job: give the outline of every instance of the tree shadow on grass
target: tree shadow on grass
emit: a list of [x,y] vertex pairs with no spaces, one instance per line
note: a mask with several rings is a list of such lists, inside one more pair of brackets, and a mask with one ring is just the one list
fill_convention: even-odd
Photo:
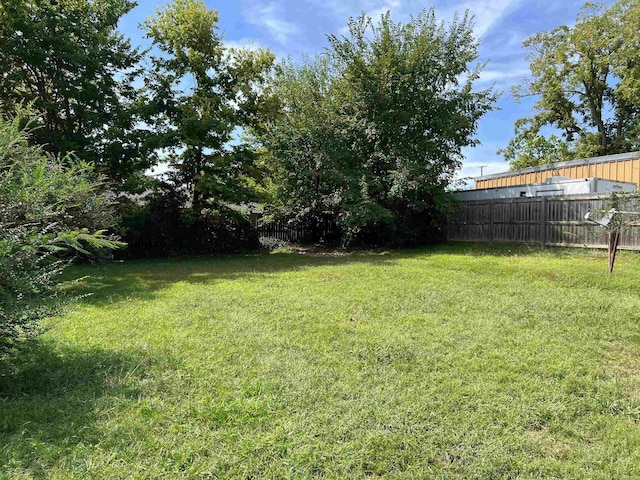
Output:
[[261,253],[227,256],[182,257],[146,260],[134,260],[97,266],[85,265],[72,269],[68,278],[85,277],[66,292],[70,295],[85,296],[81,302],[93,305],[102,306],[129,299],[151,300],[155,298],[155,293],[179,282],[194,284],[213,284],[218,281],[261,279],[283,271],[298,271],[312,268],[364,264],[381,267],[391,265],[404,255],[395,252],[364,252],[340,253],[335,255],[325,254],[308,254],[296,252],[287,252],[266,254]]
[[452,243],[408,250],[372,251],[356,251],[352,252],[305,250],[223,256],[182,257],[158,259],[135,260],[99,265],[84,265],[71,268],[68,278],[87,276],[83,280],[67,290],[70,295],[88,295],[81,301],[91,305],[102,306],[117,303],[130,299],[153,300],[158,292],[180,282],[212,285],[219,281],[239,280],[248,281],[263,279],[281,272],[362,264],[382,268],[392,266],[400,260],[437,255],[456,255],[472,257],[519,257],[533,255],[550,255],[560,258],[572,258],[582,255],[592,255],[594,252],[560,248],[545,250],[538,246],[507,243],[479,244],[469,243]]
[[71,452],[80,445],[87,446],[96,445],[106,440],[100,429],[100,422],[105,420],[105,413],[136,402],[139,397],[138,386],[152,360],[142,354],[134,352],[122,353],[95,348],[83,349],[67,346],[54,345],[43,341],[35,341],[13,358],[11,371],[3,378],[0,393],[0,475],[19,475],[27,472],[31,475],[46,476],[47,471],[62,459],[76,458]]

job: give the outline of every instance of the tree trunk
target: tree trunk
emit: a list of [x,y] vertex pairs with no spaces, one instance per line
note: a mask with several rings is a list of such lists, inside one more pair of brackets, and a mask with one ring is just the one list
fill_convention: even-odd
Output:
[[192,207],[194,212],[199,217],[203,208],[203,196],[201,191],[199,187],[200,181],[199,177],[203,167],[203,155],[202,148],[198,147],[195,154],[194,171],[193,175],[194,179],[193,184],[193,203]]
[[[604,91],[597,91],[597,88],[590,88],[585,81],[583,82],[588,100],[592,118],[597,127],[600,137],[600,145],[605,151],[608,146],[608,138],[606,129],[602,117],[602,110]],[[594,75],[591,80],[595,85],[598,80]]]

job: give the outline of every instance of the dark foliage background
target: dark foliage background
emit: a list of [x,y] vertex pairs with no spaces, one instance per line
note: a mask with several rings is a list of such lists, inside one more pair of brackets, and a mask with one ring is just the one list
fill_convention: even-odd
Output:
[[257,231],[247,218],[240,213],[229,208],[202,211],[196,214],[186,202],[186,196],[178,192],[173,188],[165,188],[151,194],[141,203],[123,199],[119,208],[121,216],[120,234],[129,247],[118,254],[122,257],[136,258],[149,257],[233,253],[257,249],[260,245]]

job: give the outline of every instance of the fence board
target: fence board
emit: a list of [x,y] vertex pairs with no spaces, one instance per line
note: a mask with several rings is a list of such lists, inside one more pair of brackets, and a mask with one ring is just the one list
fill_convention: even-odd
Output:
[[303,243],[319,241],[334,241],[342,236],[342,232],[336,221],[335,217],[328,215],[323,216],[316,229],[313,230],[308,226],[288,222],[286,219],[278,219],[267,222],[262,222],[262,217],[258,214],[253,214],[252,221],[258,232],[259,236],[273,238],[292,243]]
[[[447,233],[449,241],[489,242],[494,241],[502,241],[553,246],[607,248],[606,232],[603,228],[585,223],[584,217],[588,211],[604,210],[606,196],[590,196],[524,198],[497,200],[464,201],[448,224]],[[636,250],[640,250],[640,232],[636,229],[629,229],[621,235],[620,248]]]

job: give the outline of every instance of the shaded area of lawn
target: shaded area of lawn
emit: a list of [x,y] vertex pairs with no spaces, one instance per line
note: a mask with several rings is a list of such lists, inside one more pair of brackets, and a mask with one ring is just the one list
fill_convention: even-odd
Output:
[[214,257],[180,257],[165,259],[143,260],[135,260],[113,264],[91,265],[78,266],[67,275],[68,279],[86,277],[77,285],[69,289],[69,295],[88,296],[82,301],[93,304],[108,304],[123,298],[154,299],[154,292],[165,289],[176,283],[183,282],[194,284],[208,285],[220,281],[231,281],[250,278],[264,278],[285,271],[294,271],[323,266],[341,266],[357,263],[362,263],[374,266],[383,266],[394,261],[391,252],[384,251],[374,252],[339,252],[335,254],[302,250],[298,252],[282,251],[270,254],[264,253]]
[[[105,442],[99,427],[105,411],[117,412],[136,403],[139,393],[138,383],[144,379],[146,369],[150,361],[142,352],[119,352],[96,347],[81,349],[74,345],[63,344],[49,340],[32,342],[16,361],[12,374],[6,379],[0,392],[0,438],[10,441],[0,443],[0,471],[15,477],[20,473],[43,477],[69,474],[67,468],[77,473],[87,470],[85,459],[74,456],[73,451],[79,445],[91,446]],[[57,472],[56,463],[65,458],[65,468]]]
[[[302,270],[320,267],[344,266],[352,264],[364,264],[374,266],[392,265],[399,259],[430,255],[460,255],[462,260],[466,257],[499,257],[514,258],[526,256],[534,258],[552,252],[553,258],[579,258],[600,259],[606,267],[606,252],[596,250],[562,249],[558,248],[545,251],[535,246],[505,243],[489,244],[455,243],[447,245],[415,250],[340,251],[300,248],[292,251],[284,250],[269,254],[260,252],[251,254],[214,257],[182,257],[146,260],[134,260],[112,264],[78,266],[66,275],[68,279],[86,277],[80,284],[70,289],[70,295],[89,295],[82,301],[93,304],[110,304],[121,299],[154,299],[154,292],[167,288],[176,283],[209,284],[218,281],[229,281],[256,277],[263,278],[282,272]],[[498,272],[502,267],[483,262],[481,268]]]
[[50,321],[51,330],[23,361],[0,393],[0,474],[7,477],[134,478],[541,478],[615,478],[640,474],[640,294],[640,256],[622,252],[615,276],[606,275],[606,256],[588,251],[541,250],[510,246],[449,245],[431,249],[396,252],[361,252],[336,256],[282,252],[266,255],[138,261],[75,269],[74,275],[91,274],[73,293],[96,292],[67,316]]

